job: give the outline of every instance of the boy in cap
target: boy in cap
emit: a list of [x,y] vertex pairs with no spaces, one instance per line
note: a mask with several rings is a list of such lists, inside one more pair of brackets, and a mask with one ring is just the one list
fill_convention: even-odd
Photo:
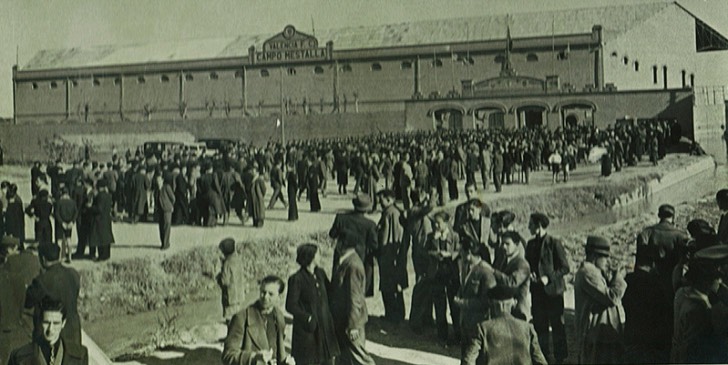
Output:
[[623,311],[621,307],[621,301],[627,286],[625,279],[626,271],[623,267],[614,272],[610,268],[609,256],[610,252],[610,246],[606,239],[596,236],[588,236],[586,246],[586,260],[576,274],[574,286],[576,330],[576,337],[581,343],[578,362],[582,364],[603,364],[618,363],[622,360],[623,346],[621,342]]
[[227,324],[233,316],[243,308],[245,297],[245,286],[244,282],[245,278],[242,259],[236,249],[236,244],[233,238],[226,238],[220,242],[219,248],[224,256],[221,271],[217,276],[217,280],[222,292],[222,298],[223,316]]

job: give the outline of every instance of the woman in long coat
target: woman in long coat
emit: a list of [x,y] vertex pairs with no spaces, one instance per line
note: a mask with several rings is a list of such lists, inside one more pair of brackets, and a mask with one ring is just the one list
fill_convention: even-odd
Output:
[[317,246],[313,244],[303,244],[298,247],[296,260],[301,268],[288,279],[288,292],[286,302],[286,310],[293,315],[292,355],[297,364],[333,364],[333,358],[339,355],[339,348],[336,338],[333,319],[329,307],[328,291],[330,287],[330,282],[325,273],[317,264],[319,255]]
[[94,216],[93,222],[89,239],[89,243],[91,247],[95,247],[98,252],[98,260],[102,261],[110,258],[110,246],[115,242],[112,229],[112,218],[111,216],[112,202],[111,196],[107,189],[107,184],[105,180],[100,180],[97,184],[98,192],[93,201],[93,205],[90,210]]
[[8,205],[5,209],[5,235],[11,235],[19,239],[19,248],[24,248],[25,232],[25,218],[23,208],[23,203],[21,199],[17,194],[17,190],[18,188],[16,184],[11,184],[8,188],[6,195]]
[[297,177],[293,162],[289,162],[288,167],[288,171],[286,175],[287,187],[287,192],[289,204],[288,209],[288,221],[294,221],[298,220],[298,214],[297,201],[296,197],[298,189],[298,177]]
[[265,216],[265,207],[266,209],[264,198],[266,191],[266,187],[264,179],[259,173],[257,163],[254,163],[251,169],[252,177],[250,181],[250,185],[245,187],[248,195],[248,214],[252,217],[254,226],[257,227],[263,227]]
[[306,178],[308,190],[310,206],[311,212],[317,212],[321,210],[321,205],[319,197],[319,190],[321,186],[322,182],[324,178],[324,174],[321,170],[320,165],[316,160],[312,160],[307,170],[307,174]]

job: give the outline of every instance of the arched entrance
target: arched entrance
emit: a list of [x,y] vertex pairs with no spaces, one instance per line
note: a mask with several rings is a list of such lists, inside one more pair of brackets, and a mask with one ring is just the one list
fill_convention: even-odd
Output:
[[548,117],[547,115],[550,110],[550,106],[546,103],[541,101],[525,101],[512,106],[511,110],[516,114],[517,120],[517,127],[521,128],[525,127],[530,128],[545,127],[548,123]]
[[472,108],[469,112],[473,116],[474,128],[501,129],[505,127],[505,114],[507,109],[504,104],[494,102],[483,103]]
[[563,127],[575,127],[581,125],[591,126],[594,125],[594,113],[596,112],[597,108],[596,104],[589,100],[565,100],[554,105],[553,111],[559,113]]
[[465,113],[465,108],[458,105],[443,105],[445,106],[436,107],[428,111],[428,116],[431,116],[433,120],[433,128],[437,130],[444,129],[463,129],[463,120]]

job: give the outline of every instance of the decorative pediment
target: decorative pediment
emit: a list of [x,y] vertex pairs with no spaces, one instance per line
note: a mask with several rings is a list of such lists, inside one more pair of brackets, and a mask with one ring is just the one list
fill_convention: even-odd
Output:
[[263,51],[284,51],[296,49],[313,49],[318,48],[318,40],[314,37],[305,33],[297,31],[293,25],[287,25],[283,30],[283,31],[266,40],[263,44]]

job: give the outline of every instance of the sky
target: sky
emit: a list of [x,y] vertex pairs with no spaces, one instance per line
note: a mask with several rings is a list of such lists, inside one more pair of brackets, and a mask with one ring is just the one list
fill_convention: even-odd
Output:
[[[0,118],[12,117],[12,67],[18,62],[22,68],[39,50],[117,44],[146,43],[192,39],[226,38],[246,34],[275,34],[288,24],[292,24],[301,31],[310,32],[313,25],[317,29],[337,28],[346,26],[386,24],[429,19],[437,19],[524,12],[662,1],[657,0],[241,0],[0,0],[3,10],[0,14]],[[722,34],[728,36],[728,0],[681,0],[679,3]]]

